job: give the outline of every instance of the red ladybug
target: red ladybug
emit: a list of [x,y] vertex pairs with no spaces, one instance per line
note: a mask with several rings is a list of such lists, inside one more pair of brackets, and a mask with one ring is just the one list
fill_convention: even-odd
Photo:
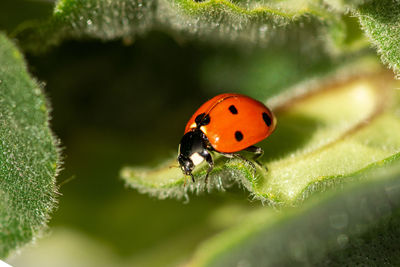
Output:
[[178,159],[181,169],[185,175],[190,175],[193,182],[195,181],[192,172],[194,168],[205,160],[209,165],[205,180],[206,181],[214,166],[214,163],[210,152],[214,151],[230,158],[237,157],[246,161],[255,168],[254,164],[235,152],[245,150],[254,153],[254,161],[263,155],[263,150],[253,145],[261,141],[270,135],[275,130],[276,120],[273,114],[264,104],[245,95],[230,93],[226,93],[218,95],[204,103],[194,114],[186,125],[185,131],[180,143]]

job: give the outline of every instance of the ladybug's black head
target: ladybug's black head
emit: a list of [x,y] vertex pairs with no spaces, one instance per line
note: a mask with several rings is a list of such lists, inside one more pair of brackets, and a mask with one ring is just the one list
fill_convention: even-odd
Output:
[[178,161],[182,170],[185,175],[190,175],[194,182],[194,178],[192,174],[193,169],[198,165],[204,160],[204,151],[206,151],[205,138],[204,134],[198,129],[196,129],[186,133],[182,138],[180,144],[179,150]]
[[194,178],[192,174],[192,172],[195,166],[191,159],[182,155],[183,154],[179,154],[178,159],[182,171],[185,175],[189,175],[193,178],[191,179],[194,180]]

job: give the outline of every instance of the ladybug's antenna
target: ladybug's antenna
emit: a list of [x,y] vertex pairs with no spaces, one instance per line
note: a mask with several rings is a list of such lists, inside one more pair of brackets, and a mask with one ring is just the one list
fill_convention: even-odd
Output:
[[170,164],[169,169],[174,168],[178,168],[181,166],[177,165],[173,164],[175,165],[171,165]]

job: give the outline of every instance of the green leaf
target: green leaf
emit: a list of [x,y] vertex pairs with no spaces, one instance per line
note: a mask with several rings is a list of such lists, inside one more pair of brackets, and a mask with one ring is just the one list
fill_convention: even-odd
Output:
[[116,1],[94,0],[60,0],[56,2],[53,15],[45,21],[31,21],[20,25],[13,34],[18,37],[20,44],[24,49],[38,51],[42,51],[49,46],[58,45],[63,39],[96,38],[104,40],[109,40],[119,38],[124,38],[129,43],[134,37],[145,32],[153,26],[154,18],[154,9],[155,1],[151,0],[144,1],[140,0],[126,1],[128,0]]
[[[220,189],[227,187],[234,181],[240,183],[251,192],[255,198],[276,204],[289,205],[302,201],[315,191],[322,191],[326,188],[352,179],[343,178],[385,163],[395,158],[400,151],[400,139],[397,135],[400,131],[400,120],[397,112],[399,105],[399,93],[393,89],[396,84],[385,74],[366,74],[359,76],[343,78],[348,69],[337,72],[340,80],[327,77],[328,83],[314,81],[292,89],[268,101],[274,109],[278,122],[276,131],[266,140],[260,144],[265,153],[261,161],[268,170],[258,169],[257,175],[253,176],[252,168],[240,160],[230,160],[214,155],[216,166],[210,177],[210,182],[206,187],[203,182],[206,171],[206,163],[195,170],[196,183],[188,182],[184,187],[185,179],[177,165],[176,160],[170,160],[165,165],[155,169],[129,167],[122,169],[121,174],[128,184],[142,192],[162,198],[169,197],[186,198],[189,191],[201,192],[205,190]],[[353,65],[356,70],[362,70]]]
[[15,47],[4,35],[0,34],[0,118],[1,122],[0,133],[0,247],[0,258],[4,257],[12,250],[19,247],[37,237],[44,228],[55,205],[56,190],[55,179],[59,165],[59,157],[57,149],[57,142],[50,131],[48,122],[49,116],[46,100],[38,83],[29,76],[23,57]]
[[395,266],[400,263],[400,258],[396,252],[399,248],[400,204],[400,183],[399,179],[400,167],[399,157],[389,165],[346,178],[364,180],[363,182],[347,186],[343,191],[329,192],[315,196],[310,199],[300,207],[292,208],[285,208],[278,212],[272,209],[260,208],[254,210],[243,219],[201,244],[192,258],[185,266],[234,266],[238,265],[249,266],[341,266],[345,265],[360,266],[381,266],[386,265]]
[[292,42],[302,46],[306,49],[311,49],[321,44],[328,44],[331,52],[334,47],[343,45],[345,37],[345,25],[341,19],[340,13],[335,13],[325,4],[315,0],[299,1],[292,0],[280,1],[244,1],[212,0],[201,2],[190,0],[132,0],[111,1],[101,0],[59,0],[56,4],[53,16],[43,23],[24,23],[15,33],[24,48],[32,50],[42,50],[50,45],[58,44],[62,39],[79,38],[98,38],[102,40],[121,38],[127,43],[131,43],[137,36],[153,29],[159,29],[179,34],[179,38],[186,36],[194,36],[227,42],[236,42],[250,44],[258,44]]
[[234,2],[226,0],[212,0],[199,3],[191,0],[165,0],[159,2],[159,20],[162,22],[168,22],[175,29],[195,34],[206,35],[212,35],[218,38],[236,40],[244,40],[247,42],[267,42],[274,38],[283,38],[279,34],[282,30],[296,32],[300,31],[309,34],[315,34],[321,30],[321,26],[337,23],[335,15],[327,11],[321,4],[316,1],[271,1],[267,2],[263,1],[238,1]]
[[377,49],[378,54],[381,56],[381,60],[391,68],[398,75],[400,75],[400,5],[398,1],[386,0],[380,1],[371,1],[359,7],[355,13],[358,17],[363,30]]

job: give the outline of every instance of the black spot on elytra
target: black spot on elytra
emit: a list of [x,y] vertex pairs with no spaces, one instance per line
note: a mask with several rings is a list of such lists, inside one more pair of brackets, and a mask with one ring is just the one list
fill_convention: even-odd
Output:
[[263,112],[262,116],[264,121],[268,127],[271,125],[271,119],[269,115],[267,113]]
[[199,114],[197,117],[196,115],[195,122],[197,125],[200,124],[200,123],[202,120],[205,114],[206,113],[203,113]]
[[202,126],[207,125],[210,123],[210,117],[208,113],[203,119],[201,122],[201,124]]
[[238,114],[238,111],[234,105],[231,105],[230,107],[229,105],[229,109],[232,114]]
[[205,113],[202,113],[197,116],[196,115],[195,122],[198,127],[200,126],[204,126],[209,124],[210,122],[210,116],[207,114],[206,116]]
[[243,139],[243,135],[240,131],[236,131],[235,134],[235,138],[237,141],[241,141]]

